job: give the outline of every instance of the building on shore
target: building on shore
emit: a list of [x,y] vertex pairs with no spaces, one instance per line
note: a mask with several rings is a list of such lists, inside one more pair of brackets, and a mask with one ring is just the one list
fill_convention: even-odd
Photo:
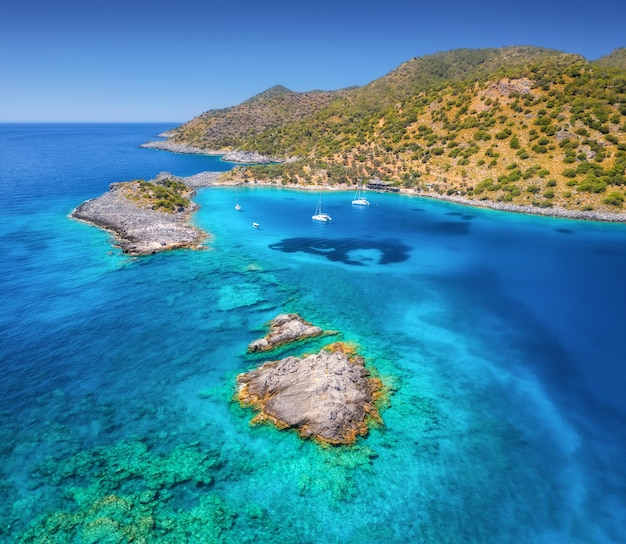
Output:
[[372,190],[390,192],[399,192],[399,187],[394,186],[394,182],[381,180],[377,178],[373,178],[368,181],[367,188]]

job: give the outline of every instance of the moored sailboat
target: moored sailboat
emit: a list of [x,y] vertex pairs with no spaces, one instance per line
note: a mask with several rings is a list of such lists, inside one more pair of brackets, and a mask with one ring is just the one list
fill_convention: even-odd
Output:
[[370,204],[368,200],[361,196],[361,189],[360,185],[357,185],[357,189],[353,201],[352,199],[352,204],[354,205],[365,206],[369,206]]
[[315,214],[312,217],[313,220],[323,222],[327,222],[332,220],[332,218],[327,213],[323,213],[321,207],[321,194],[316,208]]

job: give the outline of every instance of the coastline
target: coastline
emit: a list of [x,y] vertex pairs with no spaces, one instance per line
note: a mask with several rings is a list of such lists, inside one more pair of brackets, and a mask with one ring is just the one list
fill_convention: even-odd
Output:
[[[126,198],[123,188],[134,182],[111,183],[109,191],[99,197],[87,200],[70,212],[69,217],[103,229],[113,234],[117,245],[123,252],[133,256],[148,255],[173,249],[204,249],[203,241],[211,236],[190,224],[189,220],[200,206],[191,200],[188,207],[171,213],[144,207]],[[398,194],[442,200],[467,206],[485,208],[506,212],[587,221],[611,223],[626,223],[626,213],[615,213],[569,210],[557,207],[541,208],[482,200],[474,200],[455,195],[442,195],[435,193],[424,193],[411,189],[399,189]],[[224,173],[207,171],[183,178],[166,172],[159,173],[151,182],[156,183],[168,179],[183,183],[188,189],[189,198],[193,197],[197,188],[251,186],[279,187],[291,190],[309,191],[347,191],[353,189],[346,186],[284,184],[280,182],[255,180],[250,181],[232,180],[220,181],[220,176]]]
[[169,139],[161,141],[151,141],[140,144],[139,148],[145,148],[166,151],[181,154],[192,154],[212,156],[221,156],[221,160],[225,162],[231,162],[241,164],[266,164],[278,162],[284,162],[276,158],[263,155],[255,152],[234,150],[226,151],[207,150],[187,144],[172,143]]
[[[626,223],[626,212],[620,213],[574,210],[570,210],[559,207],[541,208],[533,206],[527,206],[487,200],[475,200],[455,195],[442,195],[434,192],[428,193],[422,192],[412,189],[399,188],[396,194],[428,198],[451,202],[470,207],[485,208],[506,212],[574,220],[610,223]],[[237,185],[250,185],[287,188],[288,189],[308,191],[349,191],[354,189],[353,187],[328,185],[302,185],[290,183],[286,184],[274,181],[254,180],[244,182],[234,180],[227,182],[216,180],[216,185],[230,186]],[[386,192],[368,189],[372,192]]]
[[[506,212],[574,220],[610,223],[626,223],[626,212],[619,212],[584,210],[573,210],[557,206],[541,208],[536,206],[507,203],[490,200],[476,200],[457,195],[440,194],[435,192],[427,192],[399,187],[395,192],[405,195],[432,198],[455,203],[471,207],[484,208]],[[263,164],[285,162],[285,160],[267,156],[254,152],[232,150],[228,151],[219,151],[202,149],[188,144],[180,144],[171,141],[172,133],[167,132],[158,135],[168,139],[160,141],[152,141],[141,144],[140,147],[160,150],[184,154],[202,154],[212,156],[221,156],[223,161],[239,164]],[[250,180],[233,179],[228,181],[220,181],[217,175],[208,182],[194,180],[197,176],[208,175],[207,171],[188,178],[177,178],[182,182],[194,187],[249,185],[280,187],[297,190],[331,191],[336,190],[353,190],[352,186],[314,185],[302,185],[278,181]],[[375,192],[380,192],[376,189],[368,189]]]
[[223,155],[223,152],[211,151],[206,150],[187,144],[179,144],[172,142],[169,140],[165,140],[161,141],[151,141],[140,144],[139,147],[142,148],[154,149],[159,150],[182,154],[198,154],[214,156]]
[[517,213],[529,215],[535,215],[565,219],[617,223],[626,223],[626,213],[617,213],[575,210],[570,210],[559,207],[541,208],[533,206],[527,206],[498,202],[487,200],[474,200],[452,195],[440,195],[436,193],[420,193],[413,191],[400,190],[400,194],[408,194],[452,202],[472,207],[485,208],[512,213]]

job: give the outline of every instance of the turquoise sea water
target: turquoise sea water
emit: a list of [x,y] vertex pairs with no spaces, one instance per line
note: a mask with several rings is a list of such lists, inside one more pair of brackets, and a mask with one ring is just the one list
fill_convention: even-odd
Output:
[[[260,187],[201,189],[194,223],[212,234],[207,252],[178,251],[132,260],[112,247],[107,232],[68,219],[67,214],[84,200],[102,194],[111,182],[152,177],[163,170],[183,175],[232,167],[214,157],[176,155],[137,147],[169,127],[162,125],[0,125],[0,542],[25,542],[528,543],[615,543],[626,542],[626,227],[508,214],[401,195],[366,193],[370,208],[351,207],[352,191],[323,193],[323,209],[334,218],[331,224],[312,223],[317,193]],[[351,447],[324,448],[268,426],[249,426],[253,413],[232,401],[236,376],[266,359],[246,354],[246,344],[264,334],[264,324],[280,312],[296,312],[354,344],[381,377],[389,393],[381,412],[384,422]],[[274,355],[299,354],[321,348],[319,339]],[[237,198],[244,212],[233,210]]]

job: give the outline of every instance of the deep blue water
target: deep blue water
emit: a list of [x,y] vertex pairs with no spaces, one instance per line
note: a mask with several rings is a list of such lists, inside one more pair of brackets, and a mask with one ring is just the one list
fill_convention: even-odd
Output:
[[[106,191],[110,182],[152,177],[163,170],[180,175],[232,167],[215,157],[177,155],[137,147],[170,127],[163,125],[0,125],[0,542],[195,542],[364,543],[368,542],[613,543],[626,542],[626,226],[562,220],[502,213],[402,195],[367,193],[370,208],[351,207],[349,190],[323,193],[323,207],[334,219],[329,225],[311,222],[318,193],[259,187],[202,189],[195,198],[202,206],[193,221],[211,234],[208,251],[178,251],[133,260],[112,247],[109,234],[66,217],[75,206]],[[248,424],[253,414],[234,403],[235,377],[265,359],[246,355],[246,344],[264,334],[264,324],[280,312],[294,312],[350,341],[379,373],[389,393],[381,412],[384,422],[351,447],[325,448],[299,439],[293,432]],[[320,348],[322,341],[294,348],[298,354]],[[244,212],[233,210],[237,198]]]

